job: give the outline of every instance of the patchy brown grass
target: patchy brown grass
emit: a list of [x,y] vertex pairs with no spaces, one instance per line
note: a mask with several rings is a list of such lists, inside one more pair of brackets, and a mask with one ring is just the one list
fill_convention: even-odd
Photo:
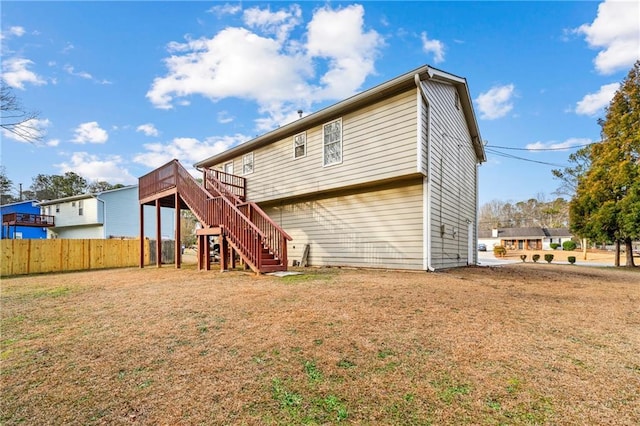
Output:
[[601,424],[631,425],[640,423],[640,271],[527,263],[498,268],[466,268],[436,274],[327,269],[307,270],[305,275],[279,278],[236,272],[198,272],[192,266],[99,271],[12,278],[2,280],[1,397],[0,424],[334,424],[340,422],[358,424]]

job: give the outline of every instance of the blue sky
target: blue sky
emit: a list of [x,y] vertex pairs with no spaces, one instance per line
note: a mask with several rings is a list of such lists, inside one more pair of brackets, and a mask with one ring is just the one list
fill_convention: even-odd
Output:
[[[2,76],[27,109],[40,111],[39,128],[46,133],[41,143],[25,143],[3,132],[1,162],[16,188],[20,182],[26,190],[37,173],[56,174],[73,171],[88,179],[127,184],[136,183],[138,177],[176,157],[187,166],[297,118],[299,108],[308,114],[425,64],[467,78],[482,136],[492,151],[480,169],[480,202],[524,200],[541,195],[551,200],[559,184],[550,175],[554,165],[567,165],[567,156],[579,146],[599,140],[598,120],[619,84],[640,56],[640,7],[638,2],[256,2],[49,2],[3,1],[1,13]],[[523,161],[494,154],[494,150],[535,161]]]

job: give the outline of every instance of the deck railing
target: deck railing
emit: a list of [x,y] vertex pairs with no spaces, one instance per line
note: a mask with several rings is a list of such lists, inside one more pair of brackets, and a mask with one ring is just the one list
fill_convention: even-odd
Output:
[[26,213],[19,213],[7,213],[2,215],[2,223],[5,225],[9,225],[33,227],[50,227],[55,226],[54,216],[50,215],[45,215]]
[[238,204],[246,200],[246,178],[227,173],[220,170],[212,169],[204,169],[205,181],[205,189],[212,189],[220,195],[233,199]]
[[274,255],[277,259],[286,261],[287,257],[287,241],[293,239],[278,225],[253,201],[238,205],[238,209],[254,224],[260,229],[263,234],[265,239],[264,244]]
[[172,160],[164,165],[139,178],[139,199],[142,199],[172,188],[176,186],[176,179],[177,175],[176,170],[176,166],[177,160]]
[[[263,244],[280,261],[286,261],[287,257],[287,240],[293,239],[278,225],[254,202],[242,202],[246,188],[243,187],[247,182],[243,178],[227,174],[218,170],[207,169],[205,172],[206,187],[210,188],[218,195],[220,195],[232,201],[242,213],[245,216],[254,224],[258,227],[264,236]],[[226,182],[232,182],[231,177],[242,179],[242,182],[236,179],[235,183],[239,186],[233,186],[229,187],[228,184],[218,179],[220,177],[226,179]],[[238,188],[242,185],[242,198],[231,191],[230,188]]]
[[222,226],[226,237],[241,251],[246,260],[257,268],[262,267],[263,250],[268,250],[285,268],[287,263],[287,241],[292,238],[268,217],[256,203],[244,202],[246,182],[244,178],[215,170],[205,170],[205,185],[199,184],[187,170],[176,160],[172,161],[139,178],[139,196],[141,200],[175,187],[184,201],[200,221],[209,226]]

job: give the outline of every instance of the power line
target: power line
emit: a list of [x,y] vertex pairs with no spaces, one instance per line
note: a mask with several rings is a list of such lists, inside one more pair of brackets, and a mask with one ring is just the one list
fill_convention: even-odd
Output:
[[485,147],[486,151],[498,156],[513,159],[540,164],[563,168],[569,166],[559,164],[530,159],[509,154],[505,153],[489,148]]
[[576,145],[568,147],[550,148],[526,148],[508,147],[491,145],[487,145],[487,147],[498,149],[512,150],[529,151],[562,151],[571,149],[576,148],[580,148],[592,145],[602,141],[595,141],[590,143],[580,145]]

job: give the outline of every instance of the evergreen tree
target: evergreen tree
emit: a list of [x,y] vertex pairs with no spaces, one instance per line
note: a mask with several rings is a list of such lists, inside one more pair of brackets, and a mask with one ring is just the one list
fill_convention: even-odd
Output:
[[632,247],[633,239],[640,239],[640,61],[637,61],[614,96],[606,112],[605,119],[601,121],[603,141],[590,147],[589,158],[590,164],[586,172],[579,176],[575,195],[570,204],[571,229],[579,235],[594,240],[613,241],[616,245],[616,266],[619,265],[619,244],[624,244],[626,251],[626,266],[634,266]]

